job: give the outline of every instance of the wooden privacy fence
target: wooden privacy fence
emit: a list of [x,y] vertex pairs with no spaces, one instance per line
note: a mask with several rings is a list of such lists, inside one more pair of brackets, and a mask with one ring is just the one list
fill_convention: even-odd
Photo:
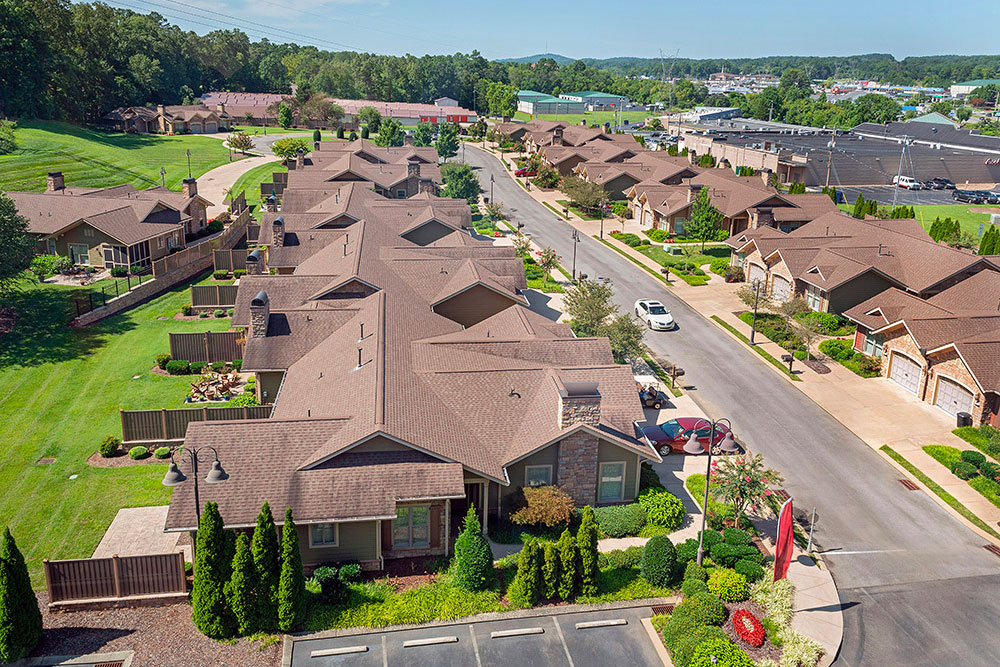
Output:
[[154,278],[158,277],[211,257],[214,250],[232,248],[243,236],[251,218],[249,207],[245,206],[228,226],[218,236],[204,240],[185,249],[156,260],[152,264]]
[[223,406],[173,409],[121,411],[122,439],[124,444],[158,442],[183,442],[188,424],[198,421],[265,419],[270,417],[273,405],[258,406],[229,407]]
[[175,553],[135,556],[50,561],[46,559],[43,564],[50,604],[103,599],[117,600],[169,594],[187,595],[187,585],[184,567],[184,553],[179,551]]
[[247,208],[247,205],[245,197],[245,191],[241,191],[231,200],[230,209],[231,213],[238,215]]
[[199,332],[169,333],[170,354],[172,359],[213,363],[219,361],[226,362],[242,358],[246,335],[239,331],[227,331],[225,332]]
[[246,239],[248,244],[252,244],[257,242],[259,240],[260,230],[261,228],[259,223],[252,222],[247,225],[246,234]]
[[246,258],[249,252],[246,248],[236,250],[214,250],[214,271],[223,270],[231,272],[237,270],[246,270]]
[[194,285],[190,287],[191,297],[191,303],[194,308],[213,308],[218,307],[223,308],[234,307],[238,290],[238,286],[234,285]]

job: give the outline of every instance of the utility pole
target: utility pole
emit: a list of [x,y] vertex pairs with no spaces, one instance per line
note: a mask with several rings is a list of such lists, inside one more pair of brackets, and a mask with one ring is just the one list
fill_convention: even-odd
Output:
[[827,188],[829,188],[831,171],[832,161],[832,154],[835,147],[835,137],[828,142],[828,164],[826,174],[825,184]]
[[901,176],[905,152],[909,139],[908,135],[903,135],[901,138],[901,152],[897,176],[894,184],[893,195],[892,210],[896,209],[899,187],[899,180]]

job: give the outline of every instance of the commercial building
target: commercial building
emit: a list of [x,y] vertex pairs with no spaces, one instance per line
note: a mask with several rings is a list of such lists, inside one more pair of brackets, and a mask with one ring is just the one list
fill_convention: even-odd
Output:
[[531,90],[520,90],[518,94],[518,101],[517,110],[530,116],[542,114],[574,114],[585,113],[587,109],[586,104],[580,101],[574,101]]
[[1000,79],[977,79],[967,81],[959,82],[951,85],[949,90],[951,97],[964,97],[968,95],[977,88],[989,85],[1000,86]]
[[582,91],[580,92],[565,93],[558,95],[561,99],[584,104],[587,111],[596,110],[604,110],[626,108],[630,103],[629,98],[621,95],[594,91]]

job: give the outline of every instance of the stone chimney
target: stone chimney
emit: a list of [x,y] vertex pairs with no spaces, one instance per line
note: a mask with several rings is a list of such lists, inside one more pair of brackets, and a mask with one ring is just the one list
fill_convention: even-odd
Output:
[[47,191],[52,192],[64,190],[65,186],[64,177],[61,171],[56,171],[47,173]]
[[563,429],[568,428],[578,423],[582,423],[595,426],[600,422],[601,410],[601,399],[596,382],[565,382],[557,381],[560,400],[559,427]]
[[437,195],[436,188],[432,179],[428,178],[423,178],[418,181],[418,193],[426,193],[432,195]]
[[558,127],[553,129],[552,138],[552,145],[557,146],[563,146],[563,127]]
[[304,167],[304,156],[305,155],[304,151],[300,148],[296,155],[295,164],[295,169],[300,170]]
[[690,165],[695,165],[697,161],[697,155],[695,151],[689,148],[687,156],[688,161]]
[[284,237],[284,224],[283,217],[279,216],[272,221],[272,247],[277,248],[283,247]]
[[403,140],[403,146],[414,146],[414,139],[413,135],[408,133],[404,135]]
[[198,193],[197,186],[197,182],[195,178],[185,178],[182,182],[182,193],[184,196],[189,198],[194,196]]
[[771,183],[771,174],[773,173],[766,169],[765,169],[760,172],[760,177],[764,186],[769,187]]
[[263,260],[261,252],[259,249],[254,249],[248,253],[246,260],[246,267],[247,275],[263,275]]
[[416,161],[407,161],[407,178],[418,178],[419,180],[421,169],[420,162]]
[[265,201],[265,210],[268,212],[276,212],[278,208],[277,203],[277,199],[274,194],[270,194]]
[[687,203],[693,203],[698,197],[700,193],[704,186],[696,184],[689,183],[688,187],[687,198]]
[[251,301],[250,308],[250,335],[255,338],[260,337],[265,337],[267,333],[270,310],[269,303],[269,299],[265,291],[261,290]]
[[771,207],[757,207],[750,210],[750,228],[771,227],[776,227],[773,211]]
[[165,114],[165,106],[162,104],[158,104],[156,108],[157,108],[157,113],[161,115]]
[[220,114],[224,114],[225,112],[225,105],[221,103],[220,103],[216,105],[216,111],[220,113]]

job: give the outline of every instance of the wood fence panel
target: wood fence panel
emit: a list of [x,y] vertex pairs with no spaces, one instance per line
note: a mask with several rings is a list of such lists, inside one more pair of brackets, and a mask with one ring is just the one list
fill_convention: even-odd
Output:
[[43,561],[50,603],[103,598],[119,598],[139,597],[172,593],[187,593],[182,552],[138,556],[50,561]]
[[154,441],[164,439],[163,415],[161,410],[142,410],[128,411],[122,410],[121,415],[123,438],[123,442],[133,442]]
[[237,407],[223,406],[210,406],[204,403],[202,407],[133,411],[121,411],[122,439],[126,445],[164,441],[173,442],[182,442],[189,424],[198,421],[255,419],[265,419],[270,417],[273,405]]
[[259,238],[260,230],[260,224],[253,222],[248,224],[246,232],[247,234],[247,240],[248,244],[257,242]]
[[230,308],[235,306],[236,297],[238,292],[238,286],[234,285],[193,285],[190,289],[192,306],[204,308],[217,307]]
[[82,559],[44,562],[50,602],[60,602],[64,600],[115,597],[114,576],[112,558],[104,559]]
[[242,358],[245,340],[244,334],[238,331],[229,331],[225,332],[201,332],[169,333],[170,354],[173,359],[211,363],[219,361],[226,362]]
[[122,557],[118,560],[123,597],[152,595],[176,592],[183,592],[187,588],[180,589],[179,585],[183,574],[183,557],[179,552],[153,555]]
[[238,270],[246,270],[246,258],[249,251],[245,249],[237,250],[215,250],[213,259],[214,261],[214,269],[217,270],[233,271]]

